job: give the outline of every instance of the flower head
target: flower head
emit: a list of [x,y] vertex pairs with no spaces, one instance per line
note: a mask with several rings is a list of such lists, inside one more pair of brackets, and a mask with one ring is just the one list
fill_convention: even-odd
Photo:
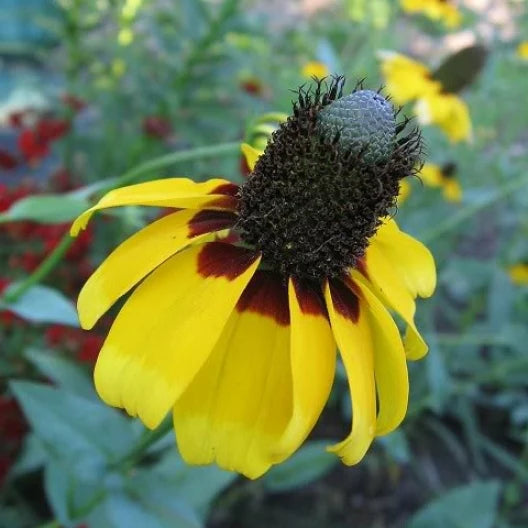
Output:
[[302,75],[305,77],[310,79],[316,77],[314,78],[322,79],[330,75],[327,65],[322,62],[318,61],[308,61],[303,65],[302,70]]
[[456,165],[453,163],[448,163],[441,167],[434,164],[426,164],[423,166],[418,174],[423,183],[431,187],[438,187],[442,189],[444,197],[447,201],[454,202],[460,202],[462,199],[462,189],[458,180],[456,177]]
[[516,285],[521,286],[528,286],[528,263],[524,262],[520,262],[513,265],[508,269],[508,273],[512,282]]
[[405,11],[412,14],[419,13],[423,14],[429,18],[436,21],[441,21],[449,28],[455,28],[459,26],[461,21],[461,14],[457,7],[455,2],[451,0],[401,0],[401,5],[404,10]]
[[[90,329],[117,299],[136,287],[117,316],[94,367],[96,388],[104,401],[140,418],[149,428],[156,428],[172,408],[177,441],[184,460],[194,464],[213,463],[255,478],[291,455],[307,437],[326,404],[334,378],[337,344],[348,377],[353,410],[352,432],[341,442],[329,448],[347,464],[359,463],[375,437],[392,431],[405,416],[408,394],[406,359],[419,359],[428,350],[414,323],[415,298],[431,296],[435,286],[435,268],[431,254],[422,244],[400,230],[390,215],[398,194],[400,181],[413,173],[422,151],[419,132],[408,129],[382,94],[359,88],[343,97],[343,78],[335,78],[328,87],[319,82],[314,89],[300,91],[291,116],[274,132],[263,153],[247,148],[251,177],[240,187],[220,178],[201,183],[179,178],[148,182],[111,191],[73,223],[72,232],[75,236],[97,210],[131,204],[175,208],[175,212],[144,228],[120,245],[92,275],[79,295],[78,306],[82,327]],[[408,327],[403,340],[388,309],[398,313]]]
[[527,40],[520,43],[517,48],[517,54],[520,59],[527,61],[528,59],[528,40]]

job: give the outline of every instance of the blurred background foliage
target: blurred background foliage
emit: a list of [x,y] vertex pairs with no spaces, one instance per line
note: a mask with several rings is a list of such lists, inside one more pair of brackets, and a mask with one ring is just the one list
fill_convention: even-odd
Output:
[[[419,13],[405,12],[397,0],[0,0],[0,12],[0,370],[0,528],[43,527],[140,528],[177,527],[300,527],[519,528],[528,526],[528,173],[528,44],[528,8],[523,0],[467,0],[456,3],[462,19],[455,28]],[[248,172],[239,150],[243,139],[261,148],[268,134],[291,108],[292,92],[314,74],[343,73],[352,87],[362,77],[369,88],[381,86],[379,50],[394,50],[435,68],[450,54],[475,43],[485,45],[489,55],[481,72],[461,95],[469,106],[474,131],[470,141],[453,144],[435,127],[424,128],[429,162],[451,169],[445,172],[461,189],[453,201],[443,183],[414,180],[396,215],[403,227],[432,248],[438,264],[439,286],[435,296],[418,307],[419,322],[431,347],[426,360],[410,365],[411,395],[408,415],[401,429],[378,441],[359,467],[345,468],[323,450],[328,441],[342,437],[350,418],[345,376],[339,371],[327,410],[308,443],[294,457],[254,483],[218,469],[186,467],[175,450],[173,436],[152,432],[98,401],[89,377],[109,321],[90,334],[79,330],[74,305],[81,284],[110,249],[151,218],[152,212],[129,207],[112,214],[112,223],[102,216],[73,244],[67,235],[69,223],[99,192],[117,185],[165,175],[186,175],[200,180],[219,175],[241,183]]]

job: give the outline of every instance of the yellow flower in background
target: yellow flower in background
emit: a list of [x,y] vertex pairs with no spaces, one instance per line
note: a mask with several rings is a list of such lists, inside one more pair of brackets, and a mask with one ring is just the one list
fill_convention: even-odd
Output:
[[462,16],[454,2],[449,0],[400,0],[401,5],[404,10],[405,11],[412,14],[418,13],[423,14],[433,20],[438,21],[442,21],[447,27],[452,28],[458,27],[460,25]]
[[455,95],[439,92],[441,93],[428,94],[418,99],[414,109],[420,123],[424,125],[434,124],[444,131],[444,132],[452,142],[457,142],[470,139],[472,136],[472,126],[468,108],[464,101]]
[[440,92],[442,87],[440,83],[432,79],[430,70],[424,65],[404,55],[391,51],[383,50],[378,53],[378,56],[381,60],[381,67],[382,73],[385,79],[387,91],[397,104],[403,105],[422,96],[427,94]]
[[462,189],[459,182],[455,177],[456,167],[454,163],[449,163],[441,167],[434,164],[425,164],[422,168],[418,175],[424,184],[431,187],[439,187],[442,189],[444,197],[447,201],[458,203],[462,200]]
[[518,45],[517,50],[517,54],[520,58],[524,60],[528,60],[528,41],[523,41]]
[[328,68],[324,63],[317,61],[309,61],[303,65],[302,70],[302,75],[307,78],[311,78],[315,77],[316,78],[321,79],[330,75],[330,72]]
[[409,182],[405,180],[400,183],[400,188],[397,200],[398,205],[402,204],[407,200],[411,193],[411,186]]
[[386,81],[386,87],[396,103],[403,105],[411,101],[416,101],[414,109],[420,123],[424,125],[436,124],[448,137],[453,142],[457,142],[470,139],[472,134],[472,127],[468,107],[456,94],[447,92],[440,81],[434,79],[432,73],[426,66],[399,53],[388,51],[380,51],[379,55],[381,62],[381,69]]
[[[421,155],[420,135],[401,131],[391,104],[375,92],[361,89],[343,97],[343,80],[335,77],[329,87],[301,93],[293,116],[283,122],[263,152],[245,146],[252,175],[241,187],[220,178],[198,183],[181,177],[152,181],[113,190],[75,221],[70,232],[75,237],[96,211],[130,205],[171,208],[175,211],[142,229],[116,248],[87,281],[78,298],[78,310],[82,328],[89,329],[120,298],[132,291],[116,318],[98,358],[94,374],[97,391],[107,404],[124,409],[150,428],[156,428],[171,411],[179,450],[184,460],[192,464],[214,464],[256,478],[291,455],[309,435],[328,399],[334,378],[337,348],[348,376],[353,418],[351,432],[344,440],[328,448],[349,465],[360,462],[375,437],[393,431],[405,417],[409,390],[406,359],[420,359],[428,350],[414,323],[415,298],[431,296],[437,279],[433,257],[425,246],[399,229],[389,215],[402,180]],[[403,339],[389,311],[397,313],[407,325]]]
[[524,286],[528,285],[528,263],[519,263],[510,267],[508,271],[510,278],[515,285]]

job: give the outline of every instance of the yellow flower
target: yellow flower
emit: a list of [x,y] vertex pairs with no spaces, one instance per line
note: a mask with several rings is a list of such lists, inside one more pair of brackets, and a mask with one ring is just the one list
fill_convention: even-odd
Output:
[[456,142],[470,139],[472,132],[471,122],[467,105],[456,95],[445,90],[440,82],[434,79],[432,73],[426,66],[403,55],[388,51],[383,51],[379,53],[382,62],[381,68],[386,81],[386,88],[396,102],[402,105],[415,99],[415,111],[421,124],[434,124],[440,127],[452,142]]
[[415,106],[415,112],[420,122],[425,125],[430,124],[435,124],[441,128],[452,142],[458,142],[464,140],[469,140],[472,136],[472,127],[468,108],[464,101],[455,95],[440,92],[423,96],[417,102]]
[[433,20],[438,21],[442,21],[447,27],[452,28],[459,27],[461,20],[461,14],[454,3],[454,2],[447,0],[401,0],[402,8],[409,13],[421,13]]
[[330,74],[328,67],[324,63],[317,61],[309,61],[303,65],[302,70],[302,75],[307,78],[311,78],[315,77],[319,79],[326,77]]
[[388,92],[397,104],[403,105],[426,94],[439,92],[441,89],[441,85],[438,81],[434,81],[428,68],[422,64],[403,55],[395,52],[383,50],[377,54],[381,60],[381,69],[386,82],[386,88]]
[[[341,93],[336,80],[327,92],[300,98],[294,115],[282,124],[263,153],[244,146],[253,175],[241,187],[220,178],[198,183],[180,177],[154,181],[112,190],[74,222],[71,232],[75,237],[96,211],[129,205],[172,208],[176,211],[150,224],[117,247],[88,280],[78,298],[78,310],[82,327],[89,330],[118,299],[132,291],[110,330],[95,367],[95,385],[102,400],[140,418],[147,427],[156,428],[171,410],[181,456],[190,464],[214,464],[256,478],[291,455],[309,435],[328,399],[333,381],[338,347],[349,381],[353,418],[350,435],[329,449],[350,465],[360,461],[375,437],[393,431],[405,417],[408,395],[407,359],[420,359],[428,350],[414,323],[415,299],[432,295],[436,280],[434,261],[427,248],[403,231],[386,215],[394,201],[399,181],[417,154],[416,136],[399,139],[402,146],[388,158],[366,166],[339,146],[339,140],[316,131],[317,116],[325,109],[324,123]],[[407,325],[406,335],[402,338],[390,312],[395,311]],[[380,108],[379,94],[362,91],[356,99],[364,102],[369,95]]]
[[462,198],[462,190],[458,180],[454,177],[455,167],[451,162],[443,167],[433,164],[425,164],[418,174],[423,183],[431,187],[438,187],[442,188],[444,197],[447,201],[459,203]]
[[411,186],[409,182],[405,180],[400,183],[400,188],[397,200],[398,205],[402,204],[407,200],[411,193]]
[[508,271],[510,278],[514,284],[521,286],[521,285],[525,286],[528,285],[528,263],[519,263],[518,264],[511,266]]
[[524,60],[528,60],[528,41],[523,41],[518,45],[517,49],[517,53],[520,58]]

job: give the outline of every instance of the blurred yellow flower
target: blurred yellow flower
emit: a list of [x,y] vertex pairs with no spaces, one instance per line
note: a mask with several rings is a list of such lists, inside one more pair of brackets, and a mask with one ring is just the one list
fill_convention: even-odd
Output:
[[471,139],[472,129],[468,107],[457,95],[446,91],[440,81],[434,79],[430,70],[424,65],[399,53],[388,51],[380,51],[378,55],[381,60],[381,69],[386,81],[386,88],[396,103],[402,105],[416,99],[415,111],[419,120],[423,124],[434,124],[440,127],[451,141],[455,142]]
[[406,180],[402,180],[400,183],[400,189],[399,194],[397,200],[398,205],[400,205],[405,202],[408,198],[411,192],[411,187],[410,183]]
[[457,142],[469,139],[472,135],[472,127],[468,107],[460,98],[453,94],[439,93],[428,94],[417,101],[414,110],[420,122],[425,125],[430,124],[435,124],[441,128],[452,142]]
[[409,13],[420,13],[435,21],[442,21],[448,28],[454,28],[460,25],[461,19],[461,14],[454,2],[447,0],[400,0],[401,5],[404,10]]
[[381,60],[381,69],[386,81],[386,89],[396,103],[402,105],[410,101],[429,93],[439,92],[441,89],[441,85],[438,81],[434,81],[431,77],[429,69],[422,64],[404,55],[391,51],[379,51],[378,55]]
[[517,48],[517,53],[520,58],[524,60],[528,60],[528,40],[520,43]]
[[519,263],[510,267],[508,271],[510,278],[514,284],[519,285],[528,285],[528,263]]
[[119,78],[123,76],[126,70],[126,64],[123,60],[118,58],[113,61],[111,67],[112,74],[113,74],[115,78]]
[[328,67],[324,63],[317,61],[310,61],[305,63],[302,69],[302,75],[307,78],[315,77],[319,79],[326,77],[330,74]]
[[442,188],[444,198],[448,201],[457,203],[461,201],[462,197],[462,190],[459,182],[455,177],[456,166],[452,163],[448,163],[442,167],[434,164],[425,164],[422,168],[418,175],[424,184],[431,187],[438,187]]
[[126,27],[122,29],[121,29],[118,34],[118,43],[122,46],[127,46],[132,43],[134,36],[132,29],[130,27]]

